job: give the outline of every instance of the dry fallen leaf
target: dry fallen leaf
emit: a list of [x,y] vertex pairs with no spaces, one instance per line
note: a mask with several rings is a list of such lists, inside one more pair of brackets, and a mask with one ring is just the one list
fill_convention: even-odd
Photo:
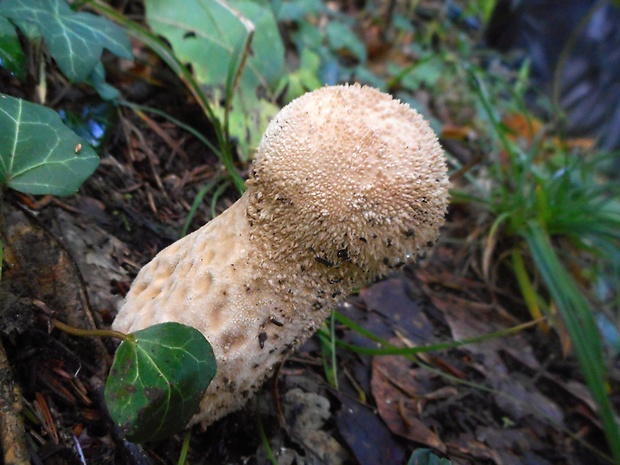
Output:
[[419,413],[418,409],[423,401],[424,396],[433,390],[432,386],[424,385],[416,378],[421,369],[410,369],[411,362],[402,356],[386,356],[384,357],[374,357],[372,364],[372,373],[371,386],[373,395],[376,401],[380,416],[393,433],[411,440],[434,448],[442,452],[446,452],[446,446],[434,431],[418,418]]
[[[530,368],[539,366],[528,343],[522,335],[516,334],[486,341],[482,343],[470,344],[463,349],[474,355],[473,367],[485,376],[487,382],[496,392],[493,396],[498,407],[513,420],[519,420],[527,415],[531,415],[555,427],[562,424],[564,419],[561,408],[552,400],[538,391],[535,386],[529,386],[519,380],[518,376],[513,375],[502,359],[501,352],[505,352],[515,356]],[[434,305],[443,312],[455,340],[462,340],[494,332],[503,328],[497,323],[502,319],[491,307],[469,306],[466,300],[448,294],[432,297]]]

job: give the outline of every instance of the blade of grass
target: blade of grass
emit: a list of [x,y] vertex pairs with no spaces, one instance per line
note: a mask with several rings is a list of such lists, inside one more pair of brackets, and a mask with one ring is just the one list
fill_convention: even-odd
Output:
[[490,265],[491,261],[492,253],[495,249],[495,245],[497,241],[497,233],[500,227],[505,221],[510,219],[511,212],[504,212],[503,214],[499,215],[492,225],[487,236],[486,246],[484,247],[482,266],[483,264],[483,274],[484,278],[488,283],[490,274]]
[[[453,341],[415,347],[408,347],[404,348],[395,346],[388,341],[372,333],[350,319],[338,312],[333,312],[335,320],[360,334],[370,340],[379,344],[384,347],[375,349],[348,343],[339,339],[335,339],[335,344],[339,346],[360,354],[371,355],[414,355],[419,353],[423,353],[457,348],[470,344],[483,342],[489,340],[508,336],[539,324],[543,319],[535,320],[512,327],[470,338],[459,341]],[[319,330],[326,337],[330,336],[323,330]]]
[[500,121],[489,101],[487,92],[482,81],[478,76],[472,66],[469,70],[470,79],[474,92],[478,97],[481,104],[490,121],[492,126],[504,149],[512,158],[514,155],[514,145],[509,140],[507,136],[507,131]]
[[187,233],[189,227],[205,195],[211,190],[215,187],[220,180],[219,178],[215,178],[206,183],[200,190],[194,199],[189,212],[187,216],[183,227],[181,232],[180,237],[184,237]]
[[333,311],[327,322],[323,324],[323,328],[328,327],[319,336],[321,343],[321,347],[324,371],[330,385],[337,389],[338,389],[338,377],[337,370],[338,368],[336,356],[335,318]]
[[550,242],[548,235],[537,221],[531,220],[522,233],[530,249],[533,258],[543,278],[563,320],[572,341],[576,355],[591,393],[598,406],[598,414],[601,420],[609,446],[616,463],[620,463],[620,432],[611,403],[606,392],[607,376],[603,352],[603,346],[590,308],[585,298],[574,281],[562,265]]
[[260,412],[260,395],[256,395],[256,400],[255,417],[256,427],[258,431],[261,442],[265,450],[267,458],[272,465],[278,465],[278,461],[274,454],[273,450],[270,445],[269,440],[265,431]]
[[225,99],[224,124],[225,133],[228,135],[229,121],[229,117],[235,93],[237,89],[246,64],[247,59],[250,54],[250,50],[255,30],[254,24],[225,2],[220,2],[221,5],[229,10],[232,14],[236,16],[245,29],[247,34],[244,41],[236,46],[232,56],[238,59],[231,59],[226,78]]
[[234,165],[231,146],[225,128],[216,116],[204,92],[187,67],[177,59],[174,53],[163,41],[139,24],[126,18],[110,7],[91,0],[88,5],[100,14],[109,18],[124,27],[128,34],[143,43],[157,54],[178,76],[192,94],[211,122],[220,148],[221,160],[232,179],[237,189],[242,194],[245,190],[244,180],[239,175]]
[[[371,340],[382,344],[386,348],[374,349],[352,344],[336,339],[336,345],[356,353],[373,356],[400,355],[407,357],[416,362],[423,368],[437,375],[445,378],[455,383],[464,385],[487,392],[501,395],[511,399],[516,402],[521,402],[521,400],[504,391],[500,391],[478,383],[459,378],[444,371],[424,363],[416,357],[416,353],[422,353],[455,348],[492,339],[508,336],[537,325],[543,320],[536,320],[495,332],[463,340],[411,348],[402,348],[396,347],[362,327],[338,312],[334,312],[335,319],[346,326]],[[613,464],[612,458],[585,441],[580,435],[576,434],[559,423],[558,428],[574,440],[580,443],[595,455]],[[323,330],[323,336],[328,337]]]
[[165,112],[151,107],[137,104],[123,100],[118,103],[135,111],[137,110],[151,113],[162,117],[173,123],[173,124],[191,134],[198,139],[205,145],[221,160],[222,155],[220,149],[217,147],[202,134],[191,126],[177,119]]
[[219,199],[221,196],[229,186],[229,182],[224,182],[215,191],[211,201],[211,215],[212,219],[216,217],[217,215],[216,209],[217,203]]
[[184,433],[182,446],[178,461],[177,460],[177,465],[185,465],[187,462],[187,455],[188,455],[191,436],[191,430],[186,430]]
[[[531,282],[525,267],[524,261],[520,251],[516,249],[511,253],[514,272],[521,292],[524,298],[529,311],[533,319],[540,319],[543,317],[541,309],[538,303],[538,296]],[[545,321],[541,321],[541,329],[546,333],[548,333],[550,328]]]
[[455,190],[451,190],[450,194],[451,196],[451,204],[464,204],[469,203],[485,205],[489,202],[487,199],[483,197],[474,195],[470,193],[463,191]]
[[429,61],[437,58],[436,54],[430,54],[425,57],[419,60],[414,63],[409,65],[404,68],[398,73],[391,77],[382,89],[384,92],[388,92],[395,87],[400,85],[401,81],[409,74],[419,67],[423,65]]
[[[464,385],[487,392],[498,394],[511,399],[516,402],[521,402],[521,400],[504,391],[500,391],[478,383],[459,378],[444,371],[424,363],[416,357],[416,353],[421,353],[455,348],[470,344],[511,335],[539,324],[543,320],[536,320],[495,332],[464,340],[419,347],[407,348],[396,347],[362,327],[338,312],[334,312],[335,319],[346,326],[371,340],[382,344],[386,348],[378,349],[373,349],[352,344],[336,339],[336,345],[356,353],[373,356],[400,355],[407,357],[419,364],[422,368],[456,383]],[[581,437],[560,424],[555,426],[599,457],[611,463],[611,458],[588,443]],[[328,335],[323,330],[324,336]]]

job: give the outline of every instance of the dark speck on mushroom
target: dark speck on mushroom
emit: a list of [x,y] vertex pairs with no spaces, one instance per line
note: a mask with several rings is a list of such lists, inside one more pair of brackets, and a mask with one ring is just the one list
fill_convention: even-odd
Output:
[[319,263],[329,268],[330,268],[334,266],[334,263],[324,258],[319,256],[315,256],[315,260]]
[[263,349],[265,344],[265,342],[268,338],[268,337],[267,333],[263,331],[258,334],[258,339],[260,348]]
[[283,322],[272,316],[270,316],[269,321],[273,324],[277,326],[281,327],[285,324]]

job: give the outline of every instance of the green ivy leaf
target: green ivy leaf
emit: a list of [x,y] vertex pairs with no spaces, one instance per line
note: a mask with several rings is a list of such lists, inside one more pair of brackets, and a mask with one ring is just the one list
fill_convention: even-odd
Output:
[[91,74],[99,61],[104,48],[121,57],[129,59],[133,57],[128,36],[123,29],[105,18],[96,16],[85,12],[74,12],[64,0],[3,0],[0,4],[0,15],[7,17],[17,24],[24,32],[31,31],[34,26],[42,36],[53,57],[61,70],[71,81],[80,82],[85,81]]
[[4,67],[16,75],[19,79],[23,79],[25,75],[25,57],[14,25],[4,17],[0,16],[0,66]]
[[[154,32],[166,38],[180,61],[190,64],[198,82],[209,88],[215,113],[220,118],[224,118],[224,108],[220,105],[225,96],[225,90],[230,70],[234,69],[240,58],[239,53],[248,36],[244,22],[250,21],[255,28],[250,55],[247,60],[232,102],[229,132],[237,140],[241,158],[246,159],[250,157],[257,145],[269,119],[273,115],[272,106],[275,110],[273,90],[284,74],[284,48],[275,18],[269,7],[250,0],[239,0],[231,3],[235,11],[221,2],[210,0],[186,0],[182,2],[171,2],[167,0],[146,0],[146,20]],[[272,113],[264,114],[266,107]]]
[[216,361],[210,344],[197,329],[177,323],[163,323],[132,333],[129,340],[124,341],[118,348],[105,388],[105,398],[111,417],[125,432],[127,439],[134,442],[142,442],[160,440],[184,429],[193,415],[197,413],[201,399],[216,371]]
[[99,161],[97,154],[89,145],[63,124],[58,114],[49,108],[5,95],[0,93],[0,182],[18,191],[30,194],[70,195],[76,192],[79,187],[97,168]]
[[102,63],[98,62],[93,71],[87,80],[89,84],[93,86],[97,91],[100,96],[103,100],[112,100],[117,99],[120,95],[119,91],[116,88],[105,82],[105,71]]

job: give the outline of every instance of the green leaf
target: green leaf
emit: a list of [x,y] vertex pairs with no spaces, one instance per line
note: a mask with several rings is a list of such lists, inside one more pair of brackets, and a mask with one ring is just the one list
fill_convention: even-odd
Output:
[[406,89],[412,91],[417,91],[423,85],[432,88],[446,71],[446,65],[435,55],[427,55],[427,56],[412,64],[404,68],[394,63],[388,63],[387,67],[389,74],[394,76],[393,80]]
[[407,465],[451,465],[451,461],[445,458],[441,458],[436,455],[429,449],[421,448],[412,453]]
[[[238,93],[234,95],[231,114],[229,116],[229,131],[231,135],[235,137],[238,147],[239,155],[242,160],[247,161],[257,148],[264,132],[269,122],[279,111],[280,107],[268,101],[262,99],[244,98]],[[214,112],[219,118],[224,119],[224,108],[221,106],[214,105]]]
[[314,90],[321,87],[322,83],[318,77],[320,72],[320,57],[315,53],[308,49],[302,49],[299,68],[285,77],[280,85],[280,89],[286,87],[285,102],[289,102],[302,95],[306,92]]
[[99,161],[97,154],[89,145],[63,124],[58,114],[49,108],[5,95],[0,93],[0,182],[18,191],[30,194],[70,195],[74,193],[79,187],[97,168]]
[[281,6],[276,13],[278,21],[297,21],[303,23],[307,16],[318,14],[326,10],[327,9],[324,3],[320,0],[291,0],[282,2]]
[[216,371],[215,358],[210,344],[197,329],[177,323],[163,323],[132,333],[129,338],[119,346],[105,387],[105,398],[111,417],[123,429],[129,441],[140,442],[160,440],[184,429],[192,417],[198,410],[201,399]]
[[247,26],[249,20],[255,29],[251,45],[251,52],[247,59],[232,102],[229,131],[231,136],[237,139],[242,159],[247,159],[251,156],[266,126],[269,115],[264,113],[265,108],[269,110],[275,98],[273,90],[284,74],[284,48],[273,13],[268,7],[246,0],[234,1],[234,11],[222,2],[210,0],[187,0],[183,2],[171,2],[167,0],[146,0],[146,20],[153,30],[167,39],[179,60],[190,65],[198,82],[209,88],[215,113],[220,120],[225,121],[225,107],[222,103],[230,98],[226,91],[227,85],[230,81],[230,69],[235,70],[240,58],[239,54],[249,37]]
[[133,57],[129,40],[124,30],[107,19],[83,12],[74,12],[64,0],[3,0],[0,4],[0,14],[12,20],[23,30],[28,32],[33,26],[38,29],[57,64],[61,70],[71,81],[80,82],[85,81],[91,74],[100,60],[101,55],[104,48],[119,56],[129,59]]
[[23,79],[25,75],[25,57],[14,25],[4,17],[0,16],[0,65],[16,75],[19,79]]
[[307,22],[302,22],[297,25],[296,30],[291,32],[291,36],[300,55],[304,50],[309,49],[315,51],[319,49],[323,44],[324,39],[322,31],[318,27],[311,23]]
[[96,89],[102,99],[107,100],[113,100],[119,98],[120,94],[118,90],[114,87],[110,85],[105,82],[105,71],[102,63],[98,62],[93,71],[89,77],[87,81],[91,85]]
[[341,22],[336,21],[332,21],[327,24],[325,31],[326,36],[332,50],[339,52],[343,50],[347,50],[355,56],[359,62],[364,63],[366,60],[366,47],[358,37],[354,33],[349,26]]

